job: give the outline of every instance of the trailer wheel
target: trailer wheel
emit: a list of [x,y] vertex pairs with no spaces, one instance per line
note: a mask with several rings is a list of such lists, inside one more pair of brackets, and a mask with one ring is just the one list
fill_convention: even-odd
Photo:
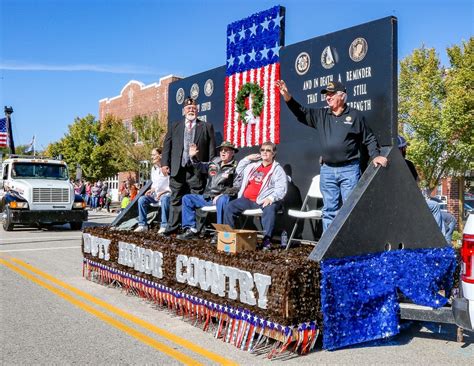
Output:
[[70,222],[70,226],[72,230],[81,230],[82,228],[82,222]]
[[6,231],[12,231],[14,226],[14,225],[11,221],[11,212],[9,208],[7,206],[5,209],[5,214],[6,216],[3,222],[3,229]]

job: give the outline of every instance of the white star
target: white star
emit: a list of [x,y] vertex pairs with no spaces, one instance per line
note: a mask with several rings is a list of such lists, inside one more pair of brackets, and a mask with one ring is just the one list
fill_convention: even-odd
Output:
[[266,17],[265,19],[266,20],[262,22],[261,25],[263,29],[261,30],[269,30],[269,26],[270,20],[269,21]]
[[275,24],[276,27],[277,25],[281,27],[281,22],[284,17],[279,14],[277,14],[279,15],[275,18],[273,20]]
[[261,56],[262,54],[262,59],[264,59],[268,58],[268,52],[271,50],[265,47],[267,46],[265,45],[264,49],[260,50]]
[[245,31],[243,24],[242,27],[241,31],[238,32],[240,36],[241,39],[244,39],[245,37],[246,29]]
[[275,47],[271,48],[272,52],[273,52],[274,56],[279,56],[279,50],[281,47],[277,44],[279,43],[275,42]]
[[253,61],[251,60],[255,61],[256,51],[255,53],[254,48],[252,48],[252,51],[248,54],[250,58],[249,62],[250,61]]
[[231,55],[227,61],[229,66],[233,66],[235,59],[236,58]]
[[229,43],[230,44],[234,43],[235,45],[235,39],[236,33],[232,32],[234,31],[232,29],[231,34],[229,37],[228,35]]
[[249,29],[251,33],[251,35],[254,34],[252,35],[256,35],[256,31],[258,26],[254,23],[253,23],[251,27]]
[[242,55],[238,56],[239,60],[239,64],[242,64],[240,63],[244,64],[245,62],[245,60],[246,54],[242,53]]

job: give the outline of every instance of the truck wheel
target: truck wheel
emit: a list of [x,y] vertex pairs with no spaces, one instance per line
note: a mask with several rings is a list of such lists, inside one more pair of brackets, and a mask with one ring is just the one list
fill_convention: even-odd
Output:
[[70,226],[72,230],[81,230],[82,228],[82,222],[70,222]]
[[6,231],[12,231],[14,226],[14,225],[11,221],[11,213],[9,208],[6,208],[5,211],[5,215],[6,215],[5,219],[3,223],[3,229]]

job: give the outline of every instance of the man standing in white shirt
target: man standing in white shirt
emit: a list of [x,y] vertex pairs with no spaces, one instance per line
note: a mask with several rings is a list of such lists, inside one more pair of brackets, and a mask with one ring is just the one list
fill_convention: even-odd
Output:
[[163,174],[160,163],[161,159],[161,149],[155,148],[152,151],[151,156],[153,165],[151,171],[151,176],[152,186],[138,201],[139,221],[139,225],[135,230],[135,232],[143,232],[148,230],[147,221],[147,215],[150,204],[155,204],[160,202],[161,210],[161,221],[159,233],[165,233],[168,221],[170,202],[170,195],[171,191],[169,185],[169,177]]

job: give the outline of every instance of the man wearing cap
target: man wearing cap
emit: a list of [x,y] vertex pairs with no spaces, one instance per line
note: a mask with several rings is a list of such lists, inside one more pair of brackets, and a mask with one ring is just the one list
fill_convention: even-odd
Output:
[[316,129],[320,141],[322,154],[321,158],[322,162],[320,173],[320,188],[323,195],[323,230],[326,230],[335,217],[343,202],[345,202],[356,185],[360,177],[360,145],[365,145],[373,162],[374,166],[387,166],[387,159],[381,155],[376,138],[365,122],[364,118],[359,111],[346,104],[347,96],[345,87],[341,82],[331,81],[321,92],[325,97],[329,108],[305,108],[292,98],[284,81],[280,80],[276,84],[288,107],[300,122]]
[[191,144],[195,144],[198,151],[196,157],[201,161],[211,161],[215,154],[215,144],[214,129],[212,125],[197,118],[198,109],[194,99],[187,97],[184,102],[184,120],[179,121],[171,125],[165,137],[161,162],[162,170],[165,175],[170,175],[171,203],[170,216],[165,234],[175,232],[178,228],[181,210],[181,201],[183,196],[188,193],[199,194],[203,193],[205,182],[205,175],[193,166],[190,159],[189,149]]
[[191,162],[195,168],[203,173],[208,173],[208,178],[206,187],[203,195],[195,194],[186,194],[182,200],[182,227],[186,229],[184,233],[176,237],[179,239],[194,239],[197,235],[195,210],[205,206],[216,205],[217,213],[217,223],[222,225],[224,208],[228,203],[230,199],[230,195],[237,193],[235,189],[232,189],[234,181],[237,164],[234,158],[234,154],[239,151],[232,143],[225,141],[218,147],[220,155],[209,162],[201,162],[197,157],[198,150],[195,144],[190,144],[189,153]]

